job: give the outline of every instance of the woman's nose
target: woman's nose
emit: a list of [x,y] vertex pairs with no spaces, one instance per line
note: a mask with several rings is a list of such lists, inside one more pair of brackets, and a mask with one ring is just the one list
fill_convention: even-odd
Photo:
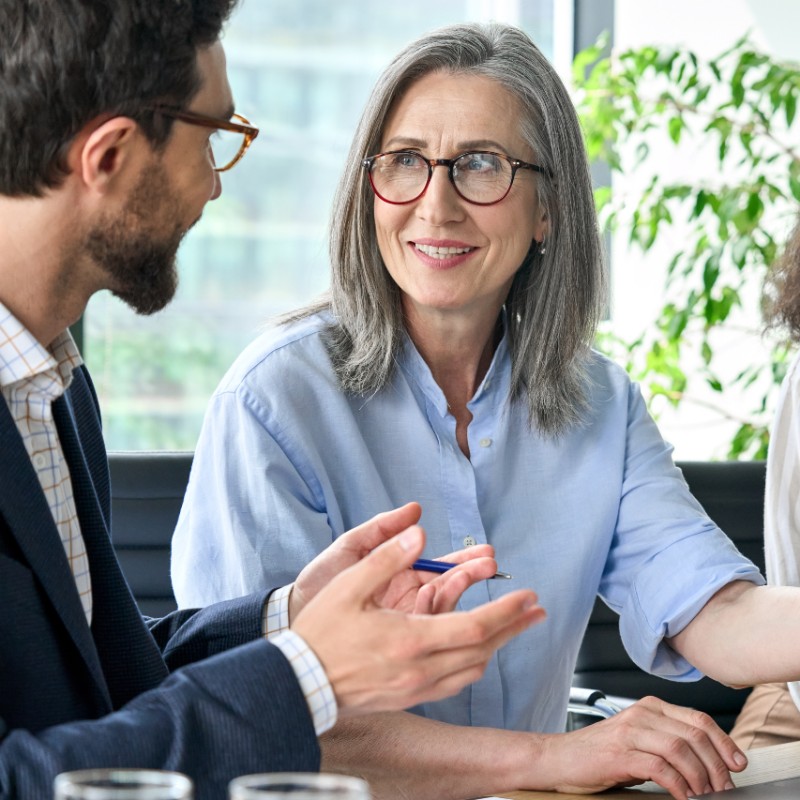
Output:
[[418,216],[431,224],[439,225],[463,219],[465,215],[464,201],[458,194],[449,178],[448,169],[444,166],[433,167],[432,175],[425,192],[416,203],[416,212]]

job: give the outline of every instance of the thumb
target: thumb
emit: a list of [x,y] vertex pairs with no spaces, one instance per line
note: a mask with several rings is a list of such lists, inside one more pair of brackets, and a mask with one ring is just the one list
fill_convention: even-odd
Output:
[[425,534],[422,528],[417,525],[413,525],[385,542],[344,573],[348,576],[346,585],[340,588],[354,599],[365,599],[370,597],[380,588],[389,582],[393,576],[410,567],[422,552],[425,542]]
[[395,509],[380,513],[371,519],[339,537],[336,541],[361,556],[373,550],[402,531],[419,522],[421,514],[421,508],[418,503],[412,502]]

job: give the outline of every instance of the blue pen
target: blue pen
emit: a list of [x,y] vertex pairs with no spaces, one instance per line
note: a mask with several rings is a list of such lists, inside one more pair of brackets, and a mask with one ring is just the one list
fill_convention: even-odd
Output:
[[[424,559],[419,559],[412,564],[412,569],[440,573],[444,573],[459,565],[453,563]],[[498,571],[491,578],[507,579],[511,579],[513,576],[507,573]]]

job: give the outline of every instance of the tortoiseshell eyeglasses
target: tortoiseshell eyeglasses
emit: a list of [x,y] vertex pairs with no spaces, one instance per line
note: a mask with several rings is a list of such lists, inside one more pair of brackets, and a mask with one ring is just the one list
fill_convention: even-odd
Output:
[[242,114],[234,113],[230,120],[221,119],[198,113],[161,105],[152,106],[150,110],[192,125],[215,129],[209,141],[214,162],[214,170],[219,173],[229,170],[240,161],[253,141],[259,135],[259,129],[252,125]]

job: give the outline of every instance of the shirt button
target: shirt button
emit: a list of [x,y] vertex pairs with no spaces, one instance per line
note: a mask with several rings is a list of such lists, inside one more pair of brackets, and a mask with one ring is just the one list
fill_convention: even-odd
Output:
[[490,438],[483,438],[479,440],[479,445],[482,447],[486,448],[491,446],[493,440]]
[[44,468],[46,461],[45,456],[41,454],[37,454],[34,458],[34,463],[37,468]]
[[475,546],[477,543],[476,539],[473,536],[469,535],[463,539],[463,543],[465,547]]

